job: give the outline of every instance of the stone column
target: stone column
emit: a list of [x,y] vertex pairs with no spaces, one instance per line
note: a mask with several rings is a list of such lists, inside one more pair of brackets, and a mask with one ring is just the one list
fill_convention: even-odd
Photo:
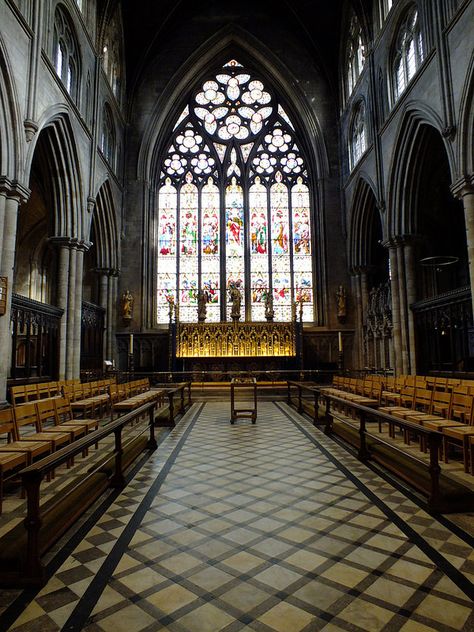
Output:
[[70,243],[69,262],[68,290],[67,303],[67,324],[66,347],[66,379],[70,380],[74,378],[74,323],[75,313],[76,291],[76,275],[77,253],[77,239],[72,239]]
[[[0,190],[0,247],[3,243],[3,237],[5,217],[6,196],[6,192]],[[1,251],[0,253],[0,259],[1,257]]]
[[61,320],[59,334],[59,379],[62,380],[66,379],[67,338],[68,318],[69,271],[70,263],[70,248],[71,240],[67,237],[54,237],[49,240],[58,247],[58,267],[57,298],[56,303],[59,308],[63,309],[63,313]]
[[415,326],[413,313],[410,307],[416,300],[416,278],[414,252],[414,238],[409,236],[404,236],[404,261],[406,285],[407,309],[408,343],[410,372],[416,375],[416,345]]
[[398,285],[399,305],[400,339],[401,348],[402,368],[403,374],[410,374],[409,359],[409,354],[408,347],[409,343],[407,321],[408,323],[407,312],[406,285],[405,270],[405,264],[403,248],[403,242],[401,239],[397,239],[397,249],[396,247],[397,257]]
[[12,341],[11,328],[11,309],[14,275],[15,253],[18,211],[20,203],[28,198],[29,192],[18,184],[10,182],[4,178],[0,178],[0,194],[1,206],[0,211],[3,215],[2,224],[3,228],[2,241],[0,245],[0,276],[7,277],[7,296],[6,311],[4,315],[0,317],[0,347],[1,351],[0,374],[0,405],[6,401],[6,387],[8,374],[11,366]]
[[386,245],[389,249],[389,253],[391,276],[392,300],[393,349],[395,374],[399,375],[403,373],[400,321],[399,279],[398,274],[397,248],[394,242],[390,241]]
[[114,360],[113,336],[114,323],[115,321],[114,310],[116,291],[116,281],[117,271],[112,269],[104,268],[100,268],[96,270],[99,275],[99,305],[105,310],[104,337],[104,359]]
[[473,316],[474,314],[474,174],[462,178],[450,188],[454,196],[462,200],[464,209],[467,243],[471,292],[471,297],[473,308]]
[[356,366],[360,369],[364,367],[363,360],[363,316],[361,294],[361,285],[360,272],[356,269],[353,273],[351,278],[353,291],[353,295],[355,299],[356,309],[356,330],[357,334],[355,339],[357,343],[357,361]]
[[81,241],[78,245],[76,259],[76,285],[74,289],[75,293],[74,312],[73,348],[73,379],[78,379],[80,376],[81,342],[82,308],[83,284],[83,270],[84,252],[89,249],[90,245]]
[[116,341],[114,334],[117,326],[117,307],[119,272],[115,269],[110,280],[111,291],[109,292],[110,300],[110,325],[109,336],[110,356],[112,360],[114,360],[116,366],[118,366],[118,357]]

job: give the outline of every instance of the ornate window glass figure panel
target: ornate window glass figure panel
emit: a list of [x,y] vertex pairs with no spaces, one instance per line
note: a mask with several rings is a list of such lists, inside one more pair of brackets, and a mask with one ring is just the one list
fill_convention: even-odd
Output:
[[192,182],[193,178],[192,173],[187,173],[185,182],[180,191],[179,233],[180,237],[179,260],[179,289],[180,317],[185,321],[193,320],[197,309],[198,273],[198,190],[196,185]]
[[159,204],[160,212],[158,224],[158,239],[157,243],[158,253],[158,322],[168,322],[169,316],[169,303],[176,302],[177,286],[177,190],[171,183],[171,179],[167,177],[159,193]]
[[267,292],[270,285],[269,280],[268,237],[267,215],[268,211],[267,190],[265,186],[261,184],[259,176],[257,177],[254,184],[250,187],[249,194],[250,238],[250,249],[251,255],[250,259],[251,279],[251,316],[253,321],[264,320],[265,316],[265,300]]
[[273,281],[273,296],[276,320],[291,320],[292,291],[291,282],[291,267],[289,229],[289,196],[287,187],[282,181],[282,175],[278,172],[276,176],[276,182],[270,188],[271,224],[271,237]]
[[313,290],[311,246],[310,229],[310,199],[308,186],[304,184],[302,178],[298,178],[297,182],[292,188],[291,192],[293,237],[294,289],[296,302],[303,304],[303,320],[310,320],[312,316],[314,307]]
[[[243,299],[245,292],[245,288],[244,284],[245,276],[245,262],[244,255],[245,251],[244,240],[244,215],[243,190],[234,177],[226,189],[225,197],[226,213],[225,217],[226,221],[225,231],[226,237],[226,287],[230,289],[233,285],[238,289]],[[230,319],[230,315],[232,306],[229,301],[227,308],[227,319]],[[242,299],[242,306],[245,310],[245,301]]]
[[397,101],[401,95],[405,90],[421,64],[424,57],[422,33],[421,32],[418,12],[416,7],[412,6],[407,13],[398,31],[393,58],[392,71],[394,100]]
[[179,302],[180,321],[198,321],[198,294],[206,300],[205,319],[212,322],[235,319],[237,303],[241,320],[263,321],[269,312],[268,297],[273,301],[274,321],[289,321],[292,316],[292,302],[304,300],[303,319],[308,322],[314,321],[314,280],[310,196],[305,158],[296,139],[297,129],[286,107],[282,105],[267,82],[255,72],[233,59],[202,79],[191,93],[177,116],[161,158],[157,202],[157,322],[167,324],[169,317],[168,300]]
[[201,288],[204,292],[207,306],[206,313],[208,322],[220,322],[220,250],[219,246],[220,222],[220,198],[219,189],[213,182],[211,177],[203,187],[201,197]]
[[78,49],[72,27],[68,17],[59,5],[55,10],[53,40],[53,62],[55,70],[72,98],[77,101],[79,80],[79,64]]

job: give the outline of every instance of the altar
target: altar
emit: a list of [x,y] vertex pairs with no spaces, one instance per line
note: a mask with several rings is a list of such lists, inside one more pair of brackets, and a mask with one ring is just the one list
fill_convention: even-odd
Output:
[[278,357],[295,358],[297,351],[297,331],[295,322],[233,322],[206,323],[177,323],[176,332],[176,358],[251,358]]

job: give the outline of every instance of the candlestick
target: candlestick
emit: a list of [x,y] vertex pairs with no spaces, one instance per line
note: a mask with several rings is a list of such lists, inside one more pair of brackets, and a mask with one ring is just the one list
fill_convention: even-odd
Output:
[[343,351],[342,337],[342,333],[340,330],[338,333],[338,351],[341,352]]
[[130,334],[129,339],[129,354],[132,355],[133,355],[133,334]]

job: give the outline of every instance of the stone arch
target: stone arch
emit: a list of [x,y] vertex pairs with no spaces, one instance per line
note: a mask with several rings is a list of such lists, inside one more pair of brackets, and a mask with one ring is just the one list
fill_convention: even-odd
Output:
[[455,169],[455,161],[451,145],[442,137],[441,132],[443,125],[441,120],[437,113],[427,106],[418,102],[407,102],[405,112],[402,118],[394,145],[393,158],[389,170],[387,197],[388,206],[387,227],[388,237],[400,235],[412,234],[416,232],[415,200],[420,162],[422,160],[426,137],[430,130],[435,132],[440,138],[445,150],[452,179]]
[[91,222],[91,231],[93,223],[95,235],[97,240],[95,245],[97,248],[97,266],[102,269],[117,270],[119,266],[118,261],[118,251],[119,243],[116,216],[116,208],[109,180],[106,179],[99,188],[96,197],[96,202]]
[[271,51],[265,48],[249,34],[235,27],[225,27],[201,47],[184,63],[180,72],[175,74],[172,84],[168,84],[156,104],[148,125],[143,134],[144,141],[140,147],[137,165],[137,178],[147,180],[156,172],[157,164],[172,124],[182,109],[182,105],[189,91],[189,86],[198,82],[200,77],[219,59],[226,57],[239,57],[257,64],[261,72],[278,91],[287,105],[290,116],[307,132],[306,137],[307,141],[305,149],[311,163],[315,165],[318,179],[330,174],[330,163],[320,124],[303,95],[291,80],[287,70],[276,58]]
[[382,243],[384,239],[384,233],[383,218],[380,213],[376,196],[374,184],[364,177],[360,177],[356,185],[350,216],[349,235],[349,266],[351,270],[371,270],[372,282],[377,283],[387,279],[383,276],[388,276],[387,253]]
[[459,117],[459,175],[470,175],[474,174],[474,52],[471,57],[461,101]]
[[13,78],[13,74],[5,46],[0,37],[0,175],[12,180],[19,180],[21,176],[22,154],[23,156],[21,137],[21,117],[18,106],[18,99]]
[[[138,148],[136,180],[152,184],[159,175],[158,166],[173,126],[185,106],[189,93],[190,86],[198,83],[212,67],[228,58],[236,58],[250,67],[257,67],[262,77],[278,94],[289,116],[301,133],[298,138],[300,149],[311,167],[309,180],[312,193],[313,225],[317,241],[315,269],[319,271],[317,287],[318,296],[316,317],[320,323],[325,319],[327,298],[325,270],[325,237],[326,232],[323,209],[325,191],[320,182],[332,176],[330,153],[319,121],[314,109],[288,70],[269,49],[247,32],[234,25],[224,27],[193,52],[168,83],[157,101],[141,134],[143,140]],[[148,326],[153,326],[156,310],[153,301],[146,298],[154,293],[153,289],[156,282],[156,265],[150,248],[144,255],[142,263],[143,277],[147,280],[148,288],[142,295],[142,312]],[[154,190],[144,191],[143,220],[145,225],[144,229],[153,243]]]
[[83,189],[81,166],[77,150],[77,145],[74,133],[67,111],[64,107],[52,112],[47,112],[40,123],[38,132],[29,149],[26,172],[29,180],[34,159],[39,158],[45,162],[51,185],[51,206],[53,210],[53,220],[51,226],[51,236],[76,238],[80,241],[85,240]]

